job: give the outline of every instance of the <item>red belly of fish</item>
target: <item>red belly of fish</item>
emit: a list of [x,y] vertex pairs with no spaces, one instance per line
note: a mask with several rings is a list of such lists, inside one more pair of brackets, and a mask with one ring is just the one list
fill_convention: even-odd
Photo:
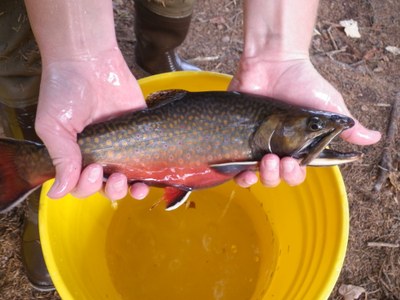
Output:
[[167,186],[184,187],[192,189],[198,189],[211,187],[222,183],[232,178],[232,175],[219,173],[206,165],[194,166],[168,166],[157,164],[147,164],[146,167],[137,167],[121,166],[112,168],[112,172],[120,172],[125,174],[132,183],[136,181],[145,182],[150,185],[157,186]]

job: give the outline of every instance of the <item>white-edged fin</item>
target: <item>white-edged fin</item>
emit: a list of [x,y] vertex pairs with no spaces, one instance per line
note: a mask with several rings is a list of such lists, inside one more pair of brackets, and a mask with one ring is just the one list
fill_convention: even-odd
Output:
[[222,174],[231,175],[235,175],[243,171],[250,170],[257,170],[259,162],[257,161],[245,161],[243,162],[233,162],[217,164],[210,165],[210,168]]
[[186,202],[189,197],[191,193],[191,191],[183,190],[180,189],[175,187],[166,187],[165,190],[164,195],[164,199],[167,203],[166,207],[166,211],[171,211],[179,207]]
[[0,214],[9,212],[11,210],[29,197],[30,193],[31,194],[39,188],[42,186],[40,185],[30,190],[26,193],[17,199],[12,202],[13,203],[8,206],[3,208],[3,206],[0,210]]

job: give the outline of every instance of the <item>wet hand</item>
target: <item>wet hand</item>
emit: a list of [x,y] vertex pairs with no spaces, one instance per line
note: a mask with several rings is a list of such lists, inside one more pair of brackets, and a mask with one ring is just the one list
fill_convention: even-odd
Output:
[[[297,105],[334,112],[351,116],[351,115],[340,93],[317,72],[307,57],[288,60],[282,59],[272,60],[263,60],[259,58],[252,58],[242,59],[239,68],[230,85],[229,89],[251,93],[264,95],[284,100]],[[260,178],[262,183],[267,186],[272,187],[278,185],[281,179],[285,181],[290,185],[297,185],[303,182],[306,176],[305,168],[300,166],[296,160],[288,157],[280,160],[277,156],[268,154],[262,160],[260,164]],[[355,118],[355,126],[343,132],[340,136],[348,142],[360,145],[369,145],[378,142],[381,136],[379,132],[367,129],[363,126]],[[236,180],[238,184],[244,187],[248,187],[257,181],[257,176],[252,172],[245,172],[237,176]]]
[[130,191],[132,196],[139,199],[144,198],[148,192],[148,187],[143,184],[135,184],[129,188],[127,178],[122,174],[112,174],[104,185],[103,180],[103,169],[101,165],[92,164],[82,170],[82,157],[77,141],[77,135],[88,125],[92,123],[102,121],[129,111],[140,109],[146,106],[142,93],[136,81],[125,62],[118,48],[95,56],[77,60],[54,61],[43,65],[43,72],[35,127],[38,135],[45,144],[52,158],[56,171],[55,182],[47,195],[52,198],[60,198],[71,192],[78,197],[86,197],[104,188],[104,192],[109,199],[116,200],[123,198]]

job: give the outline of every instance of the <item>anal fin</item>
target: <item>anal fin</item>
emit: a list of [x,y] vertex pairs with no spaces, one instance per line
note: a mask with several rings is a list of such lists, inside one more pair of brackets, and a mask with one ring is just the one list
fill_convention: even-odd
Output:
[[176,187],[166,187],[164,192],[164,196],[163,197],[166,202],[166,210],[169,211],[173,210],[185,203],[191,193],[191,190],[183,190]]

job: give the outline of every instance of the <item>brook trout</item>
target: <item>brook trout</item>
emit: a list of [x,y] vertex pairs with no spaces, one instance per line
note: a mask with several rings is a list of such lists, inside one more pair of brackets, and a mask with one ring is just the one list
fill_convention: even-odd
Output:
[[[360,157],[359,153],[342,153],[325,149],[332,139],[344,130],[353,126],[355,122],[347,116],[290,105],[281,101],[261,96],[235,92],[189,92],[181,90],[168,90],[150,95],[147,100],[148,108],[130,113],[112,120],[88,126],[77,138],[83,157],[83,166],[96,162],[103,166],[105,177],[115,172],[125,173],[130,182],[144,182],[151,186],[164,187],[167,211],[173,209],[185,202],[192,190],[212,187],[227,181],[242,171],[250,169],[256,170],[258,162],[266,153],[274,153],[281,157],[290,156],[300,160],[302,165],[331,165],[354,161]],[[55,176],[55,170],[44,144],[8,139],[0,139],[0,213],[9,210],[22,200],[34,189]]]

